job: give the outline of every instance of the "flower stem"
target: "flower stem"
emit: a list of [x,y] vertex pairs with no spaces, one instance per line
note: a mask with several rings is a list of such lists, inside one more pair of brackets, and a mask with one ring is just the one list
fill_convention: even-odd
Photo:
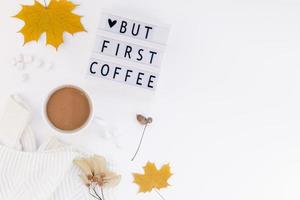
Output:
[[144,137],[145,133],[148,123],[146,124],[145,125],[143,131],[142,136],[139,143],[138,147],[132,159],[130,160],[133,161],[137,155],[139,151]]
[[94,186],[93,190],[96,196],[101,200],[103,200],[98,194]]
[[154,189],[154,190],[158,195],[161,199],[166,200],[160,193],[157,189]]
[[90,186],[89,188],[89,194],[93,197],[98,200],[101,200],[101,197],[100,199],[96,196],[93,194],[92,195],[91,188]]
[[101,187],[101,191],[102,199],[105,200],[104,194],[103,187]]

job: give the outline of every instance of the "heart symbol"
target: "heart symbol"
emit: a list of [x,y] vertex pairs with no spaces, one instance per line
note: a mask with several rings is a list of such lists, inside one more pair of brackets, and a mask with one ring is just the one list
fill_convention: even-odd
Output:
[[117,22],[117,20],[114,20],[108,19],[108,23],[111,29]]

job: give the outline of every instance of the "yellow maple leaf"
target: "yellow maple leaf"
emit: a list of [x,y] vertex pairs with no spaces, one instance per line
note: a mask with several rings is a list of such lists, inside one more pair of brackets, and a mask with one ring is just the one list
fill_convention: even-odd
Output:
[[159,170],[157,169],[155,164],[150,162],[149,162],[143,167],[144,171],[144,174],[133,173],[134,179],[134,183],[135,183],[140,186],[139,187],[139,192],[151,192],[153,188],[160,189],[165,188],[169,186],[168,179],[173,175],[170,171],[170,165],[168,164],[163,165]]
[[33,5],[23,5],[21,10],[15,17],[24,21],[26,23],[23,27],[19,32],[24,35],[24,44],[25,44],[31,41],[38,41],[42,34],[46,32],[46,43],[52,45],[57,49],[63,42],[63,33],[67,32],[73,35],[75,33],[85,31],[84,27],[81,23],[81,16],[77,15],[71,12],[78,6],[67,0],[50,0],[49,5],[45,7],[36,0]]

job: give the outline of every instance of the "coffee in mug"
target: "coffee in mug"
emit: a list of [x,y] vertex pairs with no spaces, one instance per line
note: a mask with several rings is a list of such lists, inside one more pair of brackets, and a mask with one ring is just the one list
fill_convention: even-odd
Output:
[[51,93],[46,103],[45,109],[45,113],[48,120],[54,127],[62,132],[73,132],[82,128],[87,124],[90,119],[92,108],[90,99],[86,93],[81,89],[75,86],[64,86],[57,89]]

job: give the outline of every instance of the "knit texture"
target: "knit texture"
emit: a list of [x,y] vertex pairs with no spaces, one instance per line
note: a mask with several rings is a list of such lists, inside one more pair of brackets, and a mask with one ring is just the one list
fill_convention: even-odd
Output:
[[29,152],[22,152],[10,149],[0,145],[0,199],[7,200],[81,200],[85,200],[89,199],[87,187],[81,181],[78,176],[80,172],[78,168],[74,166],[72,162],[79,154],[69,149],[64,148],[63,151],[58,151],[52,150],[48,152],[37,152],[33,153]]
[[37,149],[35,137],[30,125],[31,111],[18,96],[11,96],[8,101],[4,114],[0,121],[0,200],[88,200],[90,197],[88,190],[79,177],[80,171],[73,163],[73,159],[82,155],[71,148],[53,138],[47,142],[43,144]]

